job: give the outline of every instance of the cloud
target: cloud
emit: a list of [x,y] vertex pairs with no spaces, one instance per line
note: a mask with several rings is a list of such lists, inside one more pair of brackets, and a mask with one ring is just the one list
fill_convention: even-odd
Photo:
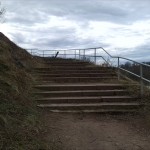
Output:
[[[31,19],[34,23],[39,20],[45,18],[46,20],[48,16],[50,16],[65,17],[72,20],[83,21],[109,21],[117,23],[132,23],[133,21],[137,21],[142,18],[144,19],[148,17],[149,18],[150,11],[148,5],[150,5],[150,1],[148,0],[141,1],[139,0],[125,0],[127,1],[121,0],[92,0],[94,1],[88,0],[84,1],[76,0],[50,0],[52,1],[46,0],[42,1],[40,0],[22,1],[17,0],[11,1],[9,0],[1,1],[8,6],[9,12],[13,13],[13,12],[17,13],[17,15],[16,19],[22,19],[27,21]],[[42,12],[43,15],[39,14]],[[8,21],[11,18],[9,17]]]
[[[147,56],[150,47],[148,45],[150,37],[150,0],[144,0],[143,1],[137,0],[92,0],[94,1],[88,0],[84,1],[78,0],[43,0],[45,1],[37,0],[32,0],[28,1],[20,0],[1,0],[3,5],[6,7],[7,12],[5,17],[7,21],[3,24],[0,24],[0,31],[4,33],[19,45],[25,48],[41,48],[56,49],[94,47],[98,47],[100,46],[105,48],[114,55],[122,55],[138,59],[144,59],[144,57],[149,57]],[[143,52],[141,52],[141,48],[143,48]]]

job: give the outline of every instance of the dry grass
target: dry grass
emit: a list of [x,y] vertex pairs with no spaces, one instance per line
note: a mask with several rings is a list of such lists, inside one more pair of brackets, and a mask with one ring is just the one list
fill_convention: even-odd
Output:
[[30,72],[32,67],[41,64],[24,50],[20,48],[10,41],[5,36],[0,33],[0,149],[5,150],[34,150],[41,149],[45,147],[44,141],[39,137],[42,131],[42,125],[40,122],[40,115],[36,109],[36,103],[34,100],[34,95],[32,95],[32,85],[34,84],[34,80],[29,72]]
[[131,80],[127,80],[127,79],[125,80],[121,80],[120,82],[125,85],[126,85],[126,87],[129,92],[129,94],[133,96],[138,98],[139,102],[142,104],[144,104],[144,108],[143,106],[138,113],[140,116],[142,121],[145,121],[143,122],[146,128],[147,126],[149,129],[150,125],[150,89],[148,89],[145,85],[144,88],[144,93],[142,97],[141,98],[140,91],[140,86],[138,82]]

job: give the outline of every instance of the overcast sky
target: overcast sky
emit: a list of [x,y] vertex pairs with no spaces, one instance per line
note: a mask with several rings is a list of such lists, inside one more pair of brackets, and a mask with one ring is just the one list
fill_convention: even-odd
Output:
[[150,61],[150,0],[0,0],[6,9],[5,20],[4,24],[0,24],[0,31],[2,32],[17,44],[24,48],[54,49],[78,48],[99,47],[103,47],[107,50],[113,55],[118,55],[127,57],[142,61]]

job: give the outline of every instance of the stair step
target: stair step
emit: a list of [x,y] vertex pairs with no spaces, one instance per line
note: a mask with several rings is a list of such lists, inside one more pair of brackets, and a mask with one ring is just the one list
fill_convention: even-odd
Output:
[[114,68],[110,67],[105,67],[97,66],[93,64],[88,62],[70,59],[46,58],[45,61],[45,67],[34,68],[33,73],[37,80],[37,85],[33,86],[35,87],[37,92],[33,93],[38,97],[37,101],[38,105],[36,105],[40,108],[54,112],[90,112],[88,113],[95,112],[110,113],[115,112],[119,113],[130,112],[135,112],[144,105],[139,104],[137,97],[128,96],[128,93],[125,85],[117,84],[119,83]]
[[[79,62],[78,63],[70,63],[69,61],[68,63],[46,63],[45,65],[47,65],[47,66],[55,66],[55,67],[66,67],[67,66],[67,67],[70,66],[71,67],[71,66],[74,66],[74,67],[76,66],[79,67],[79,66],[92,66],[91,64],[88,63],[79,63]],[[94,65],[93,66],[94,66]]]
[[118,113],[116,114],[120,113],[118,114],[123,113],[123,114],[126,113],[137,113],[139,109],[129,109],[131,110],[127,109],[116,109],[118,110],[114,109],[110,109],[108,110],[104,109],[90,110],[86,109],[82,110],[60,110],[56,109],[58,110],[54,109],[49,109],[48,111],[55,113],[112,113],[110,114],[115,113],[115,114]]
[[69,60],[71,61],[64,61],[58,60],[60,61],[47,61],[43,63],[48,64],[93,64],[91,62],[85,61],[80,61],[82,60],[78,61]]
[[111,109],[119,110],[123,109],[124,110],[139,109],[141,105],[138,103],[111,103],[101,102],[103,103],[99,103],[81,104],[82,103],[76,104],[77,103],[71,104],[73,103],[69,104],[71,103],[67,104],[41,104],[37,105],[38,107],[46,109],[47,107],[47,109],[58,110],[101,110],[99,109],[106,110],[110,110],[108,109],[113,110]]
[[50,69],[52,70],[34,70],[33,72],[37,74],[41,74],[41,73],[45,74],[56,73],[54,74],[61,73],[69,73],[67,74],[74,73],[114,73],[112,71],[108,70],[75,70],[77,69],[73,70],[65,70],[61,69],[57,70],[54,70]]
[[55,77],[47,78],[41,79],[43,78],[38,78],[37,81],[48,81],[63,82],[67,82],[65,83],[74,82],[94,82],[95,81],[96,82],[106,80],[110,80],[117,79],[117,77],[112,77],[114,76],[110,77]]
[[99,97],[61,97],[45,98],[37,99],[37,102],[40,104],[52,104],[67,103],[94,103],[109,102],[132,102],[137,101],[137,98],[128,96],[103,96]]
[[59,73],[55,74],[54,73],[48,74],[40,74],[38,75],[40,79],[40,77],[46,78],[57,77],[97,77],[112,76],[116,76],[116,74],[114,73],[69,73],[69,75],[66,71],[66,73],[61,73],[57,74]]
[[127,91],[125,90],[79,90],[77,91],[48,91],[36,92],[35,94],[45,97],[66,97],[71,96],[69,97],[84,96],[113,96],[111,95],[115,96],[119,95],[117,96],[126,95],[127,93]]
[[79,83],[81,84],[77,84],[73,83],[75,84],[55,84],[41,85],[37,85],[33,88],[36,88],[42,90],[56,91],[67,90],[94,90],[92,89],[97,90],[107,90],[120,89],[124,89],[124,86],[120,84],[96,84],[98,83],[92,84],[94,83],[90,84],[85,84]]
[[92,66],[52,66],[48,67],[36,68],[33,69],[36,70],[112,70],[112,67],[106,67]]
[[74,59],[70,59],[64,58],[66,59],[62,58],[44,58],[45,61],[43,62],[48,63],[83,63],[81,62],[86,63],[92,63],[87,61]]

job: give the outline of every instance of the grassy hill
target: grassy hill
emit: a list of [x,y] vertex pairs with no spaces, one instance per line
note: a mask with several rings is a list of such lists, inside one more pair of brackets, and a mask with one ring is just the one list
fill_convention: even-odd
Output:
[[39,115],[36,109],[36,104],[34,100],[34,96],[31,93],[31,88],[34,83],[34,80],[31,75],[30,72],[33,66],[39,65],[39,62],[34,58],[26,51],[15,44],[11,41],[4,35],[0,32],[0,149],[5,150],[9,149],[14,150],[35,150],[40,149],[42,145],[42,140],[38,137],[40,137],[40,133],[41,125],[39,121]]

